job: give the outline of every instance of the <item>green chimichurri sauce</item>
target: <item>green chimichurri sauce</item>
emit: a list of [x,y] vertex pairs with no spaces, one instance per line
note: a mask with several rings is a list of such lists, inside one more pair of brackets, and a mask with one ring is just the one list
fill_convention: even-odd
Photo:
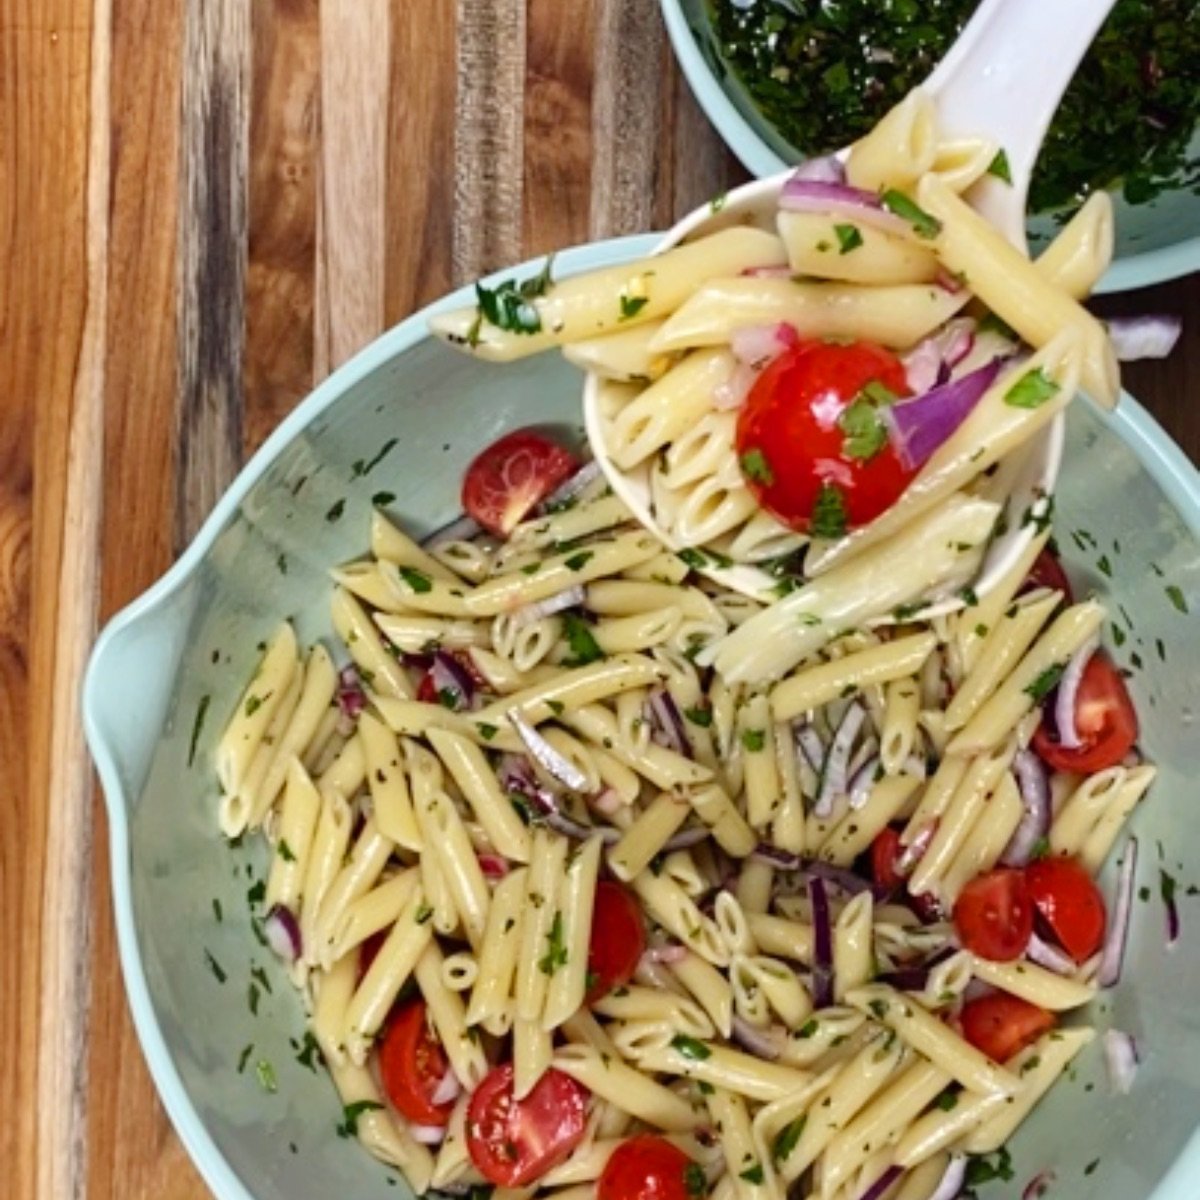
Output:
[[[810,156],[835,150],[866,133],[891,106],[928,76],[977,5],[977,0],[708,0],[720,55],[742,82],[755,104],[785,139]],[[1033,211],[1072,209],[1092,190],[1119,186],[1129,203],[1143,203],[1168,190],[1185,187],[1200,193],[1200,156],[1188,156],[1189,143],[1200,114],[1200,0],[1119,0],[1066,94],[1031,182],[1030,206]]]

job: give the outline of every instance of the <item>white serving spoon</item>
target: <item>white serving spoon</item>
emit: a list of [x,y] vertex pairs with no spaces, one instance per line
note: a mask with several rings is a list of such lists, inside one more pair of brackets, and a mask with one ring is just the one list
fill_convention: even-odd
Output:
[[[1026,252],[1026,201],[1032,171],[1048,126],[1073,75],[1115,0],[984,0],[923,88],[935,100],[941,137],[983,137],[1005,148],[1010,168],[1011,185],[987,174],[967,193],[971,204],[1015,245]],[[781,191],[790,171],[746,184],[730,193],[716,214],[708,204],[676,223],[654,250],[659,254],[684,241],[731,225],[752,223],[773,229]],[[685,547],[660,529],[652,515],[648,470],[629,474],[615,467],[606,453],[603,432],[603,380],[589,373],[583,392],[585,427],[592,450],[613,489],[645,526],[676,551]],[[1061,413],[1013,467],[1010,512],[1039,511],[1053,491],[1062,455],[1065,420]],[[1029,545],[1035,525],[1010,520],[1007,531],[994,538],[973,584],[975,594],[984,596]],[[777,580],[756,566],[741,563],[711,573],[724,585],[759,599],[769,596]],[[955,596],[923,608],[922,615],[935,615],[960,609],[964,602]]]

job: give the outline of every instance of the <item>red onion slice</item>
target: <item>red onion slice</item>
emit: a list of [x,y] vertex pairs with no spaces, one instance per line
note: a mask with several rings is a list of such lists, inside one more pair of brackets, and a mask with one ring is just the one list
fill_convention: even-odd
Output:
[[406,1127],[409,1133],[415,1141],[423,1145],[430,1146],[439,1146],[446,1136],[447,1128],[444,1126],[426,1125],[411,1123]]
[[910,874],[923,856],[937,831],[938,821],[934,820],[927,823],[908,846],[903,849],[896,860],[896,872],[903,876]]
[[525,720],[516,707],[508,710],[506,714],[513,728],[525,746],[533,760],[555,779],[571,790],[578,792],[585,791],[588,783],[587,776],[548,742],[531,723]]
[[642,960],[650,964],[663,964],[667,965],[683,961],[689,953],[688,948],[681,943],[675,942],[667,942],[650,946],[643,952]]
[[543,618],[574,607],[582,606],[587,598],[583,585],[574,585],[556,594],[532,603],[516,610],[512,617],[513,629],[519,629]]
[[887,232],[907,236],[912,229],[909,223],[885,209],[879,197],[874,193],[839,183],[797,178],[793,176],[785,183],[780,195],[779,208],[786,211],[842,216]]
[[1132,913],[1138,850],[1137,838],[1129,837],[1119,868],[1115,901],[1110,910],[1112,915],[1101,956],[1097,977],[1098,986],[1108,988],[1120,982]]
[[461,1092],[461,1085],[453,1069],[448,1067],[444,1075],[430,1095],[430,1103],[435,1106],[439,1106],[453,1102]]
[[794,738],[797,749],[803,756],[807,764],[813,772],[819,776],[822,771],[826,756],[826,748],[820,735],[812,724],[804,723],[794,729]]
[[1079,686],[1087,666],[1099,645],[1098,634],[1090,638],[1073,654],[1064,671],[1056,690],[1054,715],[1059,745],[1068,749],[1077,749],[1082,745],[1076,727],[1075,716]]
[[442,650],[438,650],[433,653],[429,673],[440,702],[455,711],[470,709],[475,689],[474,681],[466,670],[456,658]]
[[758,376],[754,368],[744,363],[737,363],[728,378],[714,387],[712,391],[713,408],[718,411],[728,411],[742,407]]
[[1040,1200],[1056,1180],[1056,1173],[1049,1168],[1040,1172],[1032,1178],[1022,1191],[1022,1200]]
[[888,1167],[878,1179],[860,1196],[858,1200],[880,1200],[900,1179],[904,1173],[903,1168],[897,1165],[893,1165]]
[[876,776],[880,769],[880,759],[878,755],[873,755],[852,776],[849,786],[849,806],[851,810],[859,810],[866,804],[876,780]]
[[284,961],[290,964],[295,962],[301,957],[303,948],[301,931],[296,917],[288,907],[281,905],[274,905],[263,922],[263,933],[271,950]]
[[998,359],[957,379],[952,379],[916,397],[880,407],[878,412],[888,429],[891,443],[907,470],[916,470],[945,442],[962,423],[995,380],[1001,370]]
[[1072,975],[1077,967],[1072,959],[1056,947],[1045,942],[1036,932],[1031,935],[1026,952],[1030,960],[1056,974],[1064,976]]
[[692,748],[681,715],[673,698],[667,690],[659,688],[651,692],[646,700],[651,722],[652,738],[656,743],[681,755],[691,758]]
[[339,672],[336,698],[341,717],[349,726],[358,718],[366,704],[367,699],[357,667],[351,663],[343,667]]
[[835,155],[826,155],[805,160],[795,168],[791,178],[796,181],[841,184],[845,184],[846,174],[844,163]]
[[1014,757],[1013,768],[1025,810],[1021,820],[999,860],[1006,866],[1023,867],[1028,863],[1038,842],[1047,835],[1050,826],[1051,812],[1049,785],[1041,760],[1029,750],[1020,750]]
[[909,388],[917,396],[945,382],[945,372],[954,368],[969,354],[974,345],[976,322],[970,318],[957,318],[948,322],[935,333],[922,341],[902,358]]
[[740,1016],[734,1015],[732,1019],[732,1036],[742,1047],[759,1058],[772,1062],[780,1057],[787,1034],[781,1026],[773,1025],[763,1028],[756,1027]]
[[661,852],[670,853],[697,845],[707,839],[710,835],[710,831],[706,826],[696,825],[679,831],[665,842]]
[[831,814],[835,798],[846,793],[847,781],[847,768],[853,745],[863,725],[866,714],[863,705],[857,700],[849,705],[838,727],[825,762],[817,797],[812,810],[815,817],[824,818]]
[[733,354],[739,361],[756,369],[761,369],[785,351],[798,347],[800,340],[797,331],[789,324],[781,322],[773,325],[746,326],[734,330],[729,343]]
[[1110,1028],[1104,1035],[1103,1043],[1105,1062],[1110,1088],[1114,1095],[1127,1095],[1131,1091],[1140,1061],[1136,1042],[1131,1034]]
[[962,1154],[952,1154],[941,1180],[929,1200],[955,1200],[959,1197],[965,1183],[967,1166],[966,1156]]
[[599,463],[593,460],[586,463],[545,498],[538,507],[538,512],[543,513],[550,511],[575,498],[594,481],[599,477],[600,469]]
[[477,858],[481,870],[485,878],[491,881],[495,881],[503,878],[507,875],[509,868],[508,860],[501,855],[488,853],[478,853]]
[[1161,314],[1109,318],[1107,325],[1107,331],[1117,358],[1123,362],[1151,359],[1164,358],[1170,354],[1181,336],[1182,322],[1178,316]]
[[815,875],[808,880],[808,890],[812,914],[814,941],[812,969],[812,995],[814,1007],[820,1009],[829,1006],[833,1000],[833,989],[832,924],[825,881]]

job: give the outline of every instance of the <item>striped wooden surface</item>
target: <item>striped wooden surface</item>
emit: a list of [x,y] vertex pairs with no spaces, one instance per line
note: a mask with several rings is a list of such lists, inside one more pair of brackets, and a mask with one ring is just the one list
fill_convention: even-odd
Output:
[[[110,916],[105,823],[80,739],[78,681],[95,627],[154,580],[177,555],[246,456],[326,371],[415,307],[488,269],[580,240],[659,227],[742,177],[681,84],[651,0],[43,0],[0,0],[0,501],[0,796],[8,809],[0,858],[0,1163],[15,1197],[189,1200],[207,1195],[158,1106],[126,1014]],[[1200,459],[1200,408],[1187,393],[1200,382],[1200,288],[1194,279],[1104,307],[1181,310],[1189,320],[1188,344],[1169,362],[1128,372],[1133,387],[1194,457]]]

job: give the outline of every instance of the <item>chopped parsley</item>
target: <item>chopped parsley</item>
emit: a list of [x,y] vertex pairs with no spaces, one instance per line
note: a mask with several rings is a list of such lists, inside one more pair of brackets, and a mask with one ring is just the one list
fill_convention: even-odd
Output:
[[592,633],[588,622],[576,614],[568,612],[563,614],[564,630],[571,653],[562,664],[568,667],[578,667],[603,659],[605,655]]
[[246,717],[252,716],[261,706],[264,699],[252,694],[248,696],[244,706],[244,713]]
[[761,729],[747,729],[742,732],[741,739],[742,746],[749,752],[758,752],[762,751],[765,745],[765,730]]
[[396,497],[394,493],[387,491],[380,491],[373,494],[371,498],[372,505],[376,507],[385,507],[395,501]]
[[848,254],[863,245],[863,237],[858,227],[852,224],[835,224],[834,229],[838,242],[840,255]]
[[943,1092],[936,1098],[935,1103],[936,1107],[942,1111],[948,1112],[954,1109],[958,1102],[958,1094],[948,1090]]
[[370,1100],[363,1100],[354,1102],[343,1107],[343,1118],[336,1128],[337,1136],[343,1138],[357,1136],[358,1128],[358,1122],[361,1116],[368,1112],[382,1110],[384,1105],[376,1101]]
[[344,513],[345,505],[345,499],[341,498],[334,503],[327,511],[325,515],[326,522],[333,523],[340,519]]
[[400,566],[396,569],[404,582],[415,594],[422,594],[429,593],[432,589],[432,583],[429,577],[419,570],[405,566]]
[[844,434],[843,453],[849,458],[866,461],[872,459],[886,446],[888,439],[887,429],[875,405],[866,397],[865,390],[854,401],[842,411],[837,420],[838,425]]
[[433,917],[434,909],[428,903],[422,903],[415,911],[414,917],[416,924],[425,924]]
[[942,228],[942,223],[915,203],[912,199],[896,189],[888,189],[881,195],[882,203],[886,209],[910,224],[919,238],[930,239],[935,238]]
[[218,983],[224,984],[227,979],[227,974],[209,950],[205,949],[204,953],[206,961],[211,972]]
[[699,1163],[690,1162],[684,1170],[684,1183],[687,1195],[700,1200],[708,1194],[707,1178],[703,1168]]
[[[541,315],[531,301],[547,292],[552,285],[551,273],[553,258],[548,256],[541,272],[527,280],[519,282],[513,279],[504,280],[494,288],[488,288],[481,284],[475,284],[479,316],[497,328],[522,335],[531,335],[542,331]],[[478,343],[478,321],[468,338],[472,345]]]
[[746,452],[741,456],[740,464],[743,475],[750,480],[768,487],[773,485],[775,481],[775,475],[769,464],[763,451],[756,447]]
[[1176,585],[1167,585],[1165,589],[1166,594],[1174,607],[1181,613],[1185,615],[1189,613],[1189,608],[1185,597],[1181,589]]
[[498,731],[498,727],[489,723],[483,722],[477,722],[476,727],[480,735],[485,741],[489,741],[495,736]]
[[764,1174],[762,1164],[755,1162],[752,1166],[739,1173],[739,1178],[753,1185],[761,1185],[764,1181]]
[[835,484],[823,481],[820,487],[810,518],[810,533],[815,537],[829,539],[837,539],[845,534],[847,526],[847,513],[844,495]]
[[547,936],[548,949],[538,963],[539,969],[544,975],[551,976],[561,967],[567,965],[568,959],[568,953],[564,940],[564,932],[562,916],[561,912],[555,912],[550,930]]
[[620,298],[620,320],[625,321],[633,318],[643,309],[648,302],[648,297],[642,296],[631,296],[623,294]]
[[715,214],[721,211],[725,206],[727,199],[727,192],[722,192],[712,198],[709,203],[710,213]]
[[958,595],[965,605],[969,607],[977,606],[979,602],[977,594],[973,588],[969,586],[965,586],[959,590]]
[[1011,1181],[1014,1176],[1009,1153],[1002,1147],[996,1154],[995,1163],[987,1155],[969,1156],[966,1173],[965,1181],[968,1186],[974,1186],[996,1180]]
[[691,723],[703,728],[712,727],[713,715],[711,708],[700,706],[683,709],[683,715]]
[[573,571],[579,571],[594,557],[594,553],[590,551],[582,551],[564,560],[564,565]]
[[772,1145],[772,1156],[776,1162],[782,1162],[788,1158],[795,1148],[803,1132],[806,1122],[806,1116],[800,1116],[787,1124],[776,1136]]
[[565,710],[565,705],[559,700],[547,698],[545,701],[547,708],[555,715],[561,715]]
[[205,694],[199,700],[191,734],[187,764],[189,767],[193,765],[200,736],[211,700],[211,694]]
[[277,851],[283,862],[292,863],[296,861],[296,855],[292,850],[286,839],[281,838],[277,846]]
[[324,1061],[319,1045],[311,1030],[305,1030],[303,1042],[296,1055],[296,1061],[302,1066],[315,1071]]
[[1037,409],[1059,393],[1061,386],[1046,374],[1042,367],[1022,375],[1004,394],[1004,402],[1010,406],[1028,409]]
[[255,1044],[251,1043],[245,1046],[240,1053],[236,1069],[238,1074],[243,1074],[250,1056],[253,1052]]
[[275,1072],[271,1062],[261,1058],[255,1065],[255,1074],[260,1085],[265,1092],[274,1093],[278,1090]]
[[694,1061],[703,1061],[711,1056],[711,1049],[701,1041],[684,1034],[677,1034],[671,1041],[671,1046],[679,1052],[684,1058]]
[[367,461],[357,459],[352,466],[352,480],[367,475],[385,458],[398,443],[398,438],[392,437],[385,442],[373,458]]
[[1040,703],[1058,684],[1066,668],[1061,664],[1051,664],[1040,673],[1033,682],[1024,689],[1025,693],[1031,697],[1035,703]]
[[1050,856],[1051,850],[1051,845],[1048,837],[1043,835],[1037,839],[1032,848],[1030,856],[1032,861],[1038,861]]
[[805,1039],[812,1037],[819,1031],[819,1022],[817,1018],[810,1018],[798,1031],[798,1037]]
[[1001,147],[994,156],[987,169],[987,173],[994,176],[1007,184],[1012,184],[1011,168],[1006,151]]

